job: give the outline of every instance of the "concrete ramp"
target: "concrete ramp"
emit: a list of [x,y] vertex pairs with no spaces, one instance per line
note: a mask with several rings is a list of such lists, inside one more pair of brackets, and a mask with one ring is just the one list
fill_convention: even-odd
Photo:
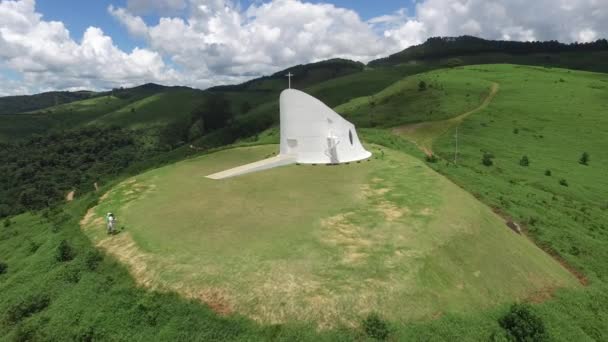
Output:
[[288,155],[278,155],[280,156],[273,157],[227,170],[206,176],[206,178],[218,180],[234,177],[246,174],[265,170],[273,168],[287,165],[296,163],[296,157]]

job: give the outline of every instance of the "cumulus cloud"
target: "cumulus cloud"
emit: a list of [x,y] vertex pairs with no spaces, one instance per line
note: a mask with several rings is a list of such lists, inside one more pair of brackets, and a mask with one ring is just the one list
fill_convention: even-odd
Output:
[[[146,44],[129,52],[120,50],[99,28],[88,28],[80,41],[75,40],[62,22],[46,21],[35,9],[35,0],[0,0],[0,68],[8,68],[22,74],[22,84],[33,90],[48,88],[103,88],[149,82],[189,85],[202,88],[218,84],[239,82],[297,64],[337,57],[348,58],[365,62],[422,42],[432,36],[474,35],[489,39],[532,40],[591,41],[608,35],[608,0],[418,0],[410,11],[403,9],[364,21],[355,11],[326,3],[310,3],[303,0],[276,0],[254,1],[247,7],[241,7],[241,0],[127,0],[125,7],[109,6],[108,13],[124,26],[127,32]],[[158,21],[147,23],[142,17],[153,13]]]
[[538,0],[534,1],[522,0],[425,0],[417,3],[415,16],[404,19],[401,24],[385,31],[385,35],[406,42],[413,37],[427,38],[433,36],[475,35],[490,39],[519,40],[523,41],[550,40],[589,42],[608,34],[608,0]]
[[4,1],[0,3],[0,60],[3,66],[21,74],[23,83],[33,92],[48,89],[60,89],[89,87],[95,89],[134,85],[150,81],[170,83],[178,83],[180,78],[177,72],[166,65],[159,53],[148,49],[136,48],[128,53],[121,50],[113,44],[112,38],[104,34],[100,28],[88,27],[80,41],[75,41],[63,23],[54,21],[44,21],[41,14],[35,12],[35,0],[23,0],[21,1]]
[[161,18],[156,25],[148,26],[144,32],[141,28],[142,19],[120,8],[109,7],[109,12],[126,27],[130,34],[146,38],[151,48],[168,56],[176,63],[204,75],[248,76],[271,72],[295,64],[337,57],[366,60],[382,55],[388,49],[385,40],[379,35],[353,11],[328,4],[313,4],[295,0],[278,0],[252,5],[243,11],[231,1],[215,0],[211,1],[191,0],[189,18],[173,17]]

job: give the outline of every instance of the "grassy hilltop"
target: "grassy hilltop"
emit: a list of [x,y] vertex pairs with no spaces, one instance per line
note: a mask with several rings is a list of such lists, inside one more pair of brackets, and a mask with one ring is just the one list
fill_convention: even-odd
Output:
[[[204,179],[207,174],[267,156],[276,151],[277,140],[278,94],[284,83],[280,73],[241,85],[204,91],[147,87],[81,100],[19,114],[0,115],[0,136],[7,140],[37,132],[44,135],[0,146],[10,153],[0,171],[0,192],[6,200],[35,198],[42,207],[46,198],[53,198],[54,208],[30,212],[23,204],[0,224],[0,336],[15,340],[366,340],[374,336],[396,340],[514,340],[513,317],[538,331],[535,340],[579,341],[607,339],[608,313],[608,185],[607,178],[608,74],[553,68],[544,51],[525,54],[508,52],[509,60],[490,50],[472,54],[464,48],[439,57],[417,48],[366,67],[344,61],[316,64],[298,88],[318,97],[356,124],[361,138],[374,153],[372,161],[335,167],[291,166],[219,182]],[[156,134],[178,121],[177,132],[197,124],[191,112],[217,95],[227,99],[234,116],[227,124],[169,148],[157,146]],[[589,68],[602,71],[601,49],[582,54],[561,46],[559,65],[577,68],[592,58]],[[93,158],[101,146],[75,132],[98,129],[119,122],[100,161]],[[108,211],[117,212],[123,232],[111,238],[104,235],[102,217]],[[496,64],[460,66],[446,62],[459,56],[463,64],[512,61],[543,66]],[[73,202],[58,204],[71,182],[81,184]],[[56,163],[56,158],[82,159],[82,168],[66,162]],[[52,193],[39,192],[62,180]],[[533,305],[510,309],[515,301]],[[94,193],[91,183],[97,180],[102,189]],[[522,236],[506,226],[520,225]]]
[[[284,323],[290,321],[312,321],[323,327],[356,324],[362,313],[376,311],[391,320],[405,322],[451,312],[472,312],[512,300],[535,296],[549,287],[577,287],[576,278],[529,241],[509,230],[501,219],[462,190],[430,170],[421,161],[402,153],[387,150],[382,159],[337,167],[291,166],[219,182],[203,178],[208,174],[259,159],[278,150],[275,145],[225,151],[165,167],[132,178],[113,189],[87,216],[83,224],[85,230],[97,244],[129,265],[139,281],[147,286],[172,289],[187,296],[198,297],[221,310],[241,313],[263,323]],[[116,211],[126,232],[119,238],[104,236],[102,217],[108,211]]]

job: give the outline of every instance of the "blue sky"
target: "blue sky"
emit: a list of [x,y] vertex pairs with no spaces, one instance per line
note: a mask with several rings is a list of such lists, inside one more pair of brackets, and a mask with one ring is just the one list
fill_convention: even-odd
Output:
[[234,0],[0,0],[0,96],[53,90],[102,89],[133,86],[148,82],[204,88],[220,84],[234,84],[259,76],[273,73],[290,66],[333,58],[345,58],[365,62],[397,52],[434,36],[472,35],[490,39],[529,41],[536,40],[551,40],[588,42],[608,36],[608,0],[355,0],[243,0],[236,6]]
[[[131,38],[125,29],[106,11],[110,5],[117,7],[127,7],[127,0],[48,0],[37,2],[37,8],[44,16],[46,20],[62,21],[66,26],[75,39],[80,39],[85,30],[90,26],[95,26],[100,28],[113,39],[116,44],[123,49],[130,50],[144,43],[140,40]],[[331,3],[338,7],[353,9],[365,20],[394,12],[402,8],[412,11],[413,5],[412,0],[381,0],[377,1],[363,0],[316,0],[312,3]],[[155,24],[159,19],[159,15],[147,15],[142,18],[149,24]],[[256,1],[249,0],[240,2],[244,8],[250,5]]]
[[111,0],[48,0],[36,2],[38,11],[44,15],[44,19],[63,22],[75,39],[80,39],[87,28],[91,26],[95,26],[100,28],[114,40],[119,47],[130,50],[135,47],[137,42],[130,38],[126,31],[107,11],[108,6],[112,5],[122,7],[126,6],[126,0],[113,1]]

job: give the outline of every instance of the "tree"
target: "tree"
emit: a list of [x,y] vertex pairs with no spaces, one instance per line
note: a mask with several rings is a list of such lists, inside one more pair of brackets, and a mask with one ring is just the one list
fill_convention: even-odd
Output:
[[230,109],[230,104],[222,94],[212,94],[203,105],[200,106],[192,112],[193,121],[202,120],[204,126],[207,131],[211,131],[226,127],[228,123],[232,120],[233,114]]
[[70,261],[74,258],[74,252],[71,246],[66,240],[62,240],[56,250],[56,254],[55,256],[57,261],[61,262],[65,262]]
[[5,274],[8,269],[8,265],[5,263],[0,261],[0,275]]
[[525,154],[520,160],[519,164],[522,166],[526,167],[529,166],[529,160],[527,156]]
[[204,134],[204,130],[203,123],[201,120],[197,120],[189,129],[188,134],[188,141],[191,141],[195,140],[199,138]]
[[584,152],[581,157],[579,161],[580,164],[584,165],[588,165],[589,161],[590,161],[590,157],[588,153],[586,152]]
[[462,59],[456,58],[450,58],[444,65],[450,68],[454,68],[460,66],[462,66],[464,63]]
[[559,184],[565,187],[568,187],[569,185],[566,179],[560,179],[559,182]]
[[247,101],[243,103],[242,102],[240,110],[241,114],[245,114],[249,112],[252,108],[250,103]]
[[426,161],[430,163],[436,163],[438,161],[437,157],[433,154],[428,154],[430,155],[426,155]]
[[185,120],[179,120],[166,125],[161,131],[159,136],[159,140],[160,144],[164,146],[168,146],[172,148],[179,146],[188,141],[188,137],[190,126],[189,122]]
[[418,90],[421,91],[425,91],[427,89],[427,85],[426,82],[422,80],[422,81],[419,82],[418,86]]
[[551,170],[547,169],[544,174],[546,175],[544,176],[551,176],[552,174]]
[[510,340],[515,341],[543,341],[547,340],[544,324],[540,317],[533,313],[530,306],[526,304],[514,304],[510,309],[508,313],[499,320],[500,326],[505,329]]

